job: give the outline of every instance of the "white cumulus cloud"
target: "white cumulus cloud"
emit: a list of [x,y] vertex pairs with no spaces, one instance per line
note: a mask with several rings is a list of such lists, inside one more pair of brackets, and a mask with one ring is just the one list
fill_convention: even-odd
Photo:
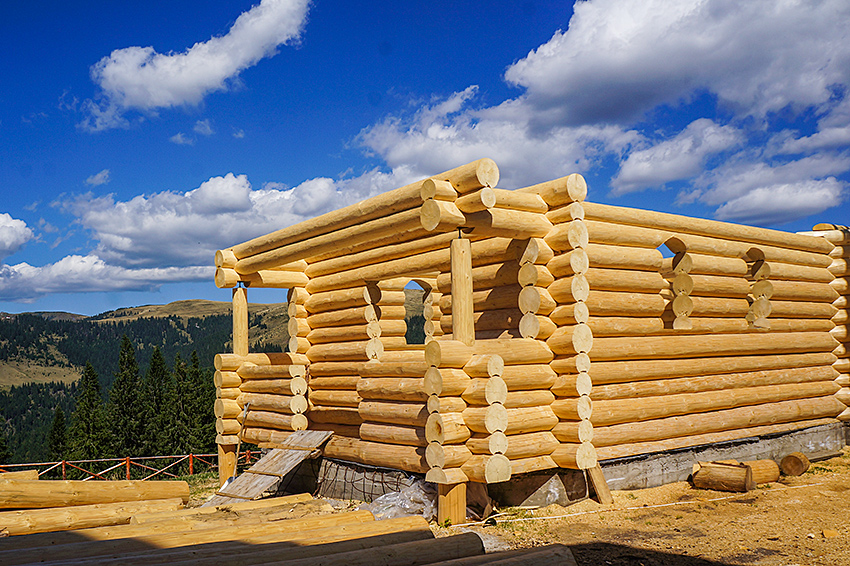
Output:
[[164,284],[190,281],[211,280],[214,271],[212,267],[179,267],[132,269],[111,265],[94,254],[84,256],[76,255],[67,256],[56,262],[43,266],[33,266],[26,263],[0,266],[0,300],[30,302],[48,294],[73,292],[80,293],[122,291],[154,291]]
[[113,195],[97,196],[90,194],[82,195],[63,203],[63,209],[76,217],[76,221],[90,232],[97,245],[92,254],[112,265],[124,268],[150,268],[200,266],[210,265],[215,251],[279,229],[317,215],[402,185],[412,180],[407,172],[385,173],[373,170],[356,177],[336,181],[328,178],[317,178],[306,181],[290,189],[271,182],[261,189],[253,189],[245,175],[230,174],[211,178],[195,189],[184,192],[168,191],[139,196],[127,201],[116,201]]
[[186,135],[179,131],[178,133],[170,137],[169,140],[173,143],[180,145],[194,145],[195,141],[194,139]]
[[209,119],[197,121],[193,129],[195,132],[201,135],[208,136],[212,135],[214,133]]
[[133,46],[115,50],[92,67],[91,78],[101,89],[102,99],[97,103],[90,101],[86,105],[89,115],[81,127],[96,131],[125,125],[124,111],[131,109],[149,112],[159,109],[200,103],[208,93],[227,89],[229,81],[234,80],[242,71],[275,54],[279,46],[298,39],[307,16],[309,0],[262,0],[259,4],[239,16],[226,34],[196,44],[181,53],[159,53],[152,47]]
[[723,220],[761,224],[779,224],[821,212],[842,202],[846,192],[846,183],[840,182],[834,176],[821,180],[806,180],[795,183],[783,183],[766,186],[757,187],[736,198],[731,199],[717,209],[716,217]]
[[13,254],[19,250],[22,246],[34,238],[34,234],[24,221],[14,218],[7,213],[0,213],[0,261]]
[[612,181],[615,194],[621,194],[640,190],[650,187],[658,188],[668,182],[692,178],[701,172],[708,157],[719,152],[726,150],[742,141],[742,136],[732,126],[719,126],[711,120],[703,118],[692,122],[688,127],[673,138],[644,149],[632,151],[621,165],[620,171]]

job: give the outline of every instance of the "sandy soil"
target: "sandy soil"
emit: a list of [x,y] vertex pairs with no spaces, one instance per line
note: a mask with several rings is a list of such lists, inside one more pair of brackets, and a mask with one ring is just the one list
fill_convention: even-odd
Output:
[[537,546],[556,542],[570,545],[579,566],[742,565],[775,566],[833,566],[850,565],[850,449],[845,449],[843,456],[814,464],[804,476],[782,478],[778,483],[762,486],[748,493],[738,494],[695,489],[685,482],[642,490],[613,492],[614,504],[606,506],[587,500],[569,507],[551,506],[537,510],[509,509],[496,516],[496,526],[434,528],[441,537],[467,528],[480,533],[489,547],[515,548]]

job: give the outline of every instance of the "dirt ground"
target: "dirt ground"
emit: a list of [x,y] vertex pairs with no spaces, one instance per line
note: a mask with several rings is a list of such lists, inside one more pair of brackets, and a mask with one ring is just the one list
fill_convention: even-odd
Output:
[[508,509],[495,517],[496,526],[434,527],[439,537],[470,528],[482,535],[488,547],[516,548],[536,546],[558,542],[570,546],[580,566],[743,565],[774,566],[850,566],[850,449],[846,447],[842,456],[813,464],[807,473],[799,477],[783,477],[779,482],[758,487],[755,491],[741,494],[694,489],[686,481],[642,490],[613,492],[614,503],[605,507],[589,499],[566,508],[555,505],[534,510]]

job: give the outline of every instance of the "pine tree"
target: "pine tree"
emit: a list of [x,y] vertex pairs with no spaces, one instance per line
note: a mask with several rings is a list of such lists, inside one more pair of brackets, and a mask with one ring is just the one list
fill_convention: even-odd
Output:
[[118,371],[115,375],[115,380],[110,390],[107,408],[111,431],[111,439],[110,448],[111,456],[140,456],[143,450],[142,441],[144,437],[144,422],[142,413],[141,382],[134,346],[126,334],[122,337],[119,353]]
[[201,370],[197,352],[193,350],[190,363],[187,369],[188,378],[194,392],[191,401],[190,409],[192,418],[191,423],[192,451],[198,453],[214,452],[216,448],[215,441],[216,436],[214,407],[215,397],[215,389],[213,377],[210,371]]
[[144,418],[143,455],[150,456],[167,454],[169,447],[160,445],[168,431],[161,430],[163,426],[168,426],[168,415],[162,413],[168,410],[168,405],[170,401],[171,377],[164,358],[158,347],[154,347],[151,357],[149,367],[143,383],[143,393],[142,400],[144,407],[143,412]]
[[74,459],[94,459],[103,457],[108,448],[108,431],[106,426],[105,411],[101,395],[98,377],[91,363],[87,363],[81,379],[75,409],[71,419],[72,423],[68,435],[68,444],[69,456]]
[[173,378],[169,393],[168,407],[163,413],[165,423],[168,427],[163,443],[167,445],[173,454],[186,454],[192,451],[192,429],[193,385],[190,381],[186,364],[178,353],[175,358],[172,374]]
[[61,406],[57,405],[54,412],[54,416],[49,435],[49,454],[51,459],[58,460],[63,460],[67,449],[67,436],[65,416]]

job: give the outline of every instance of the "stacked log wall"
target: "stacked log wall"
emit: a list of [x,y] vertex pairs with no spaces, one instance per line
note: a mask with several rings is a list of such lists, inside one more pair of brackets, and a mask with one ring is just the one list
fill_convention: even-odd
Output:
[[[585,220],[588,230],[588,323],[595,337],[591,357],[593,443],[601,460],[703,443],[707,435],[723,435],[727,438],[747,437],[763,427],[803,428],[838,415],[833,350],[837,344],[832,336],[835,292],[830,285],[830,246],[818,239],[789,233],[585,202]],[[660,247],[666,245],[673,257],[663,258]]]
[[837,359],[833,365],[837,375],[834,382],[840,388],[834,396],[846,407],[836,418],[845,423],[850,422],[850,355],[847,350],[850,345],[850,310],[848,310],[848,298],[850,298],[850,227],[842,225],[828,224],[819,224],[814,226],[814,231],[802,233],[822,238],[835,246],[829,255],[832,260],[828,270],[834,278],[830,284],[839,296],[833,301],[834,313],[831,319],[835,326],[831,331],[834,337],[839,343],[833,351]]

